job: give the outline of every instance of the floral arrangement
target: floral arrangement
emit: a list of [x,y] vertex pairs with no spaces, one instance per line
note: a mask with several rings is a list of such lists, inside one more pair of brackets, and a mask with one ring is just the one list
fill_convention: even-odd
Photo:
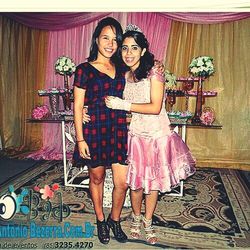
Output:
[[165,73],[165,85],[167,89],[174,89],[176,86],[176,76],[172,73],[170,71],[166,70]]
[[54,196],[54,191],[56,191],[60,188],[59,185],[60,184],[55,183],[55,185],[54,183],[50,189],[50,186],[49,185],[45,185],[44,188],[41,188],[37,186],[34,187],[34,191],[39,192],[42,194],[41,197],[44,200],[48,199],[52,199]]
[[186,124],[186,123],[188,120],[189,119],[193,116],[191,112],[187,110],[188,111],[175,111],[167,112],[169,118],[171,123]]
[[208,107],[204,107],[200,118],[202,123],[206,125],[210,125],[214,122],[215,118],[215,112],[212,108]]
[[182,112],[180,111],[175,111],[167,112],[168,115],[171,119],[172,117],[181,119],[190,118],[192,117],[192,113],[191,112],[187,110],[187,111]]
[[61,75],[67,75],[71,76],[75,71],[76,70],[76,66],[72,59],[68,57],[64,56],[62,56],[58,58],[55,64],[55,71]]
[[32,118],[35,119],[40,120],[46,117],[50,114],[50,111],[47,105],[40,105],[36,107],[32,110]]
[[208,56],[201,56],[193,58],[189,66],[189,72],[195,77],[204,77],[206,78],[210,76],[215,72],[213,62],[213,58]]

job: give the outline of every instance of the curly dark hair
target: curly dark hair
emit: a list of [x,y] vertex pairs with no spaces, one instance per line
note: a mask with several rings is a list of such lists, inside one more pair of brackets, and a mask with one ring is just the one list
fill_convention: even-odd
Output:
[[[146,51],[142,57],[140,59],[140,64],[138,68],[136,69],[134,73],[137,80],[140,80],[147,77],[148,73],[153,66],[154,64],[154,55],[148,50],[149,46],[149,43],[146,38],[144,34],[140,32],[134,31],[128,31],[123,34],[122,41],[126,40],[125,39],[125,38],[130,37],[134,38],[135,41],[142,50],[143,50],[145,47]],[[119,48],[119,55],[121,58],[121,48]]]
[[[115,19],[111,17],[106,17],[98,22],[98,24],[96,27],[92,36],[90,51],[89,57],[87,58],[88,62],[94,61],[97,59],[98,51],[98,46],[96,42],[96,40],[99,36],[101,32],[104,27],[109,26],[115,31],[118,48],[121,47],[122,41],[122,35],[123,33],[122,28],[119,22]],[[121,60],[119,56],[118,55],[118,51],[116,51],[111,58],[111,61],[116,64],[119,63],[121,63]]]

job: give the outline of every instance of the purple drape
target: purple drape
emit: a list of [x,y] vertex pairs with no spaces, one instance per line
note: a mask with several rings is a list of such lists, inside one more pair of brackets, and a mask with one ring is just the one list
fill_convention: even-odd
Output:
[[197,13],[193,12],[179,13],[168,13],[162,12],[158,14],[164,17],[177,21],[192,23],[199,24],[211,24],[222,23],[226,22],[235,21],[243,19],[248,18],[250,17],[250,12],[235,13],[231,12],[209,12]]
[[[109,12],[100,12],[96,13],[92,12],[83,12],[49,13],[38,13],[1,13],[1,14],[27,26],[38,29],[52,30],[63,30],[79,26],[88,24],[110,14]],[[165,12],[157,12],[154,14],[158,14],[164,17],[173,20],[192,23],[201,24],[209,24],[220,23],[239,20],[244,19],[250,17],[250,12],[241,12],[237,13],[231,12],[197,12],[199,13],[191,12],[183,12],[179,13]],[[138,15],[142,13],[137,12]]]
[[48,30],[63,30],[80,26],[88,24],[109,14],[108,12],[100,12],[96,13],[92,12],[76,12],[72,13],[68,12],[52,13],[40,13],[1,13],[2,15],[12,19],[24,25],[32,28]]

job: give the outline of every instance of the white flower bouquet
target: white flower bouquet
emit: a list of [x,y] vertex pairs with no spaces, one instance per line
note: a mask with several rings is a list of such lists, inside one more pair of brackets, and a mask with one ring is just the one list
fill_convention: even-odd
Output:
[[71,76],[75,71],[76,70],[76,66],[72,59],[68,57],[64,56],[62,56],[58,58],[55,64],[55,71],[61,75],[67,75]]
[[174,89],[176,86],[176,76],[172,73],[170,71],[166,70],[165,73],[165,85],[167,89]]
[[193,58],[189,66],[189,72],[195,77],[204,77],[206,78],[212,75],[215,71],[213,63],[213,58],[208,56],[201,56]]

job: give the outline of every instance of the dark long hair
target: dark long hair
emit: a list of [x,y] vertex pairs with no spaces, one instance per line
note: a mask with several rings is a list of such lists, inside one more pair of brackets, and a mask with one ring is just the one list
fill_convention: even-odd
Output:
[[[140,64],[138,68],[136,69],[134,73],[137,80],[140,80],[147,77],[149,70],[153,67],[154,63],[154,56],[153,54],[149,52],[148,47],[149,49],[149,44],[144,34],[140,32],[134,31],[127,31],[127,32],[123,34],[123,37],[122,41],[126,40],[125,39],[125,38],[130,37],[134,38],[135,41],[142,50],[143,50],[145,47],[146,51],[142,57],[140,59]],[[119,49],[119,55],[121,58],[121,49]]]
[[[107,17],[99,21],[97,26],[96,27],[92,36],[90,52],[88,59],[87,57],[88,62],[94,61],[97,59],[98,51],[98,46],[96,42],[96,40],[99,36],[101,32],[104,27],[109,26],[113,29],[115,29],[116,39],[118,47],[118,48],[121,46],[122,42],[122,32],[123,34],[122,28],[119,22],[115,19],[111,17]],[[118,56],[118,51],[116,51],[111,58],[111,61],[116,64],[117,63],[121,62],[119,57]]]

